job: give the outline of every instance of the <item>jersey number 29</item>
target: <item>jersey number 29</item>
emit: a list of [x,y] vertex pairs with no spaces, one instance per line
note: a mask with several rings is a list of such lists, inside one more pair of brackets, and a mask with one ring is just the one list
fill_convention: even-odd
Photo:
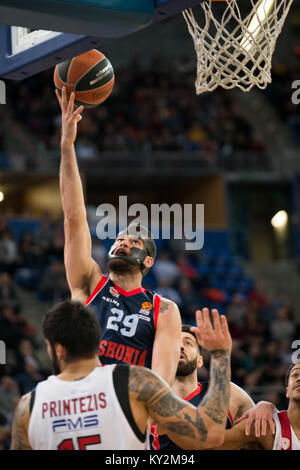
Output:
[[[116,331],[120,331],[121,334],[126,337],[131,337],[135,335],[139,318],[134,314],[124,316],[125,314],[123,310],[116,308],[112,308],[110,312],[114,315],[108,318],[107,329],[111,329]],[[123,328],[119,327],[123,326]]]

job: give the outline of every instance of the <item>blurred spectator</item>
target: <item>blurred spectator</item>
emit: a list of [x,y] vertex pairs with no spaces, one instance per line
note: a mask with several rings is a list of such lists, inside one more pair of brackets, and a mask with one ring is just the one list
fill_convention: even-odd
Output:
[[97,153],[97,149],[95,145],[90,141],[86,135],[84,135],[77,140],[76,139],[76,144],[75,148],[79,163],[83,161],[86,165],[90,161],[96,158]]
[[8,349],[16,349],[23,336],[22,332],[20,327],[16,321],[16,316],[14,310],[8,306],[4,306],[0,312],[0,328],[1,340],[3,340],[5,344]]
[[250,346],[244,357],[242,361],[242,367],[245,369],[244,384],[247,387],[252,387],[257,386],[262,375],[264,369],[265,361],[261,346],[258,342],[253,342]]
[[180,296],[181,300],[180,311],[183,321],[187,323],[195,323],[195,311],[200,308],[201,308],[199,296],[196,295],[196,292],[191,281],[187,278],[182,278],[179,282],[178,288],[178,292]]
[[53,222],[47,212],[42,218],[40,227],[36,230],[34,239],[36,243],[39,247],[42,254],[44,258],[43,264],[47,264],[48,256],[52,254],[53,244],[54,244],[53,237]]
[[7,229],[2,232],[0,240],[0,268],[12,274],[15,270],[17,265],[17,245],[13,239],[11,231]]
[[280,386],[283,382],[286,369],[286,366],[281,362],[280,357],[278,350],[278,345],[274,342],[269,342],[266,346],[265,361],[264,372],[263,370],[262,381],[264,383],[269,383],[271,384],[277,382]]
[[18,384],[13,378],[5,374],[0,380],[0,413],[8,420],[10,414],[16,403],[20,397],[20,393],[19,389]]
[[188,260],[186,255],[182,252],[177,255],[176,260],[176,264],[179,269],[184,276],[189,279],[193,280],[198,277],[197,276],[197,270],[192,266]]
[[55,257],[60,257],[61,259],[63,258],[64,246],[64,237],[63,222],[61,221],[57,221],[53,223],[53,253]]
[[278,352],[280,359],[280,360],[285,366],[289,366],[291,363],[291,357],[294,350],[291,349],[291,344],[289,340],[284,339],[284,340],[281,341],[279,345]]
[[19,253],[19,265],[23,267],[32,268],[36,267],[39,263],[39,259],[40,251],[38,245],[34,241],[31,232],[24,232],[20,240],[18,249]]
[[285,340],[291,342],[294,336],[295,330],[295,322],[289,318],[289,307],[284,306],[280,308],[277,313],[276,318],[269,326],[270,335],[272,340],[279,343],[281,341]]
[[244,357],[245,357],[245,353],[241,348],[242,341],[233,338],[232,341],[231,365],[232,369],[232,381],[238,385],[243,386],[244,380],[245,374],[246,376],[246,371],[243,365]]
[[247,334],[247,330],[244,324],[245,323],[238,323],[235,318],[234,314],[230,311],[226,315],[228,323],[230,332],[233,340],[236,340],[245,342],[245,341]]
[[22,395],[27,393],[34,389],[39,382],[45,378],[40,372],[38,367],[32,362],[25,362],[24,368],[24,372],[17,373],[14,377],[15,380],[18,384]]
[[37,359],[34,352],[32,343],[29,339],[25,338],[23,339],[22,339],[18,347],[16,354],[16,367],[19,373],[20,372],[24,372],[25,370],[26,364],[32,364],[37,370],[41,371],[41,367],[38,360]]
[[231,302],[226,309],[227,312],[229,312],[232,319],[235,323],[237,325],[243,325],[244,323],[245,318],[248,306],[247,302],[244,296],[240,294],[237,293],[232,296]]
[[66,279],[65,268],[63,262],[58,260],[54,260],[48,268],[44,271],[39,287],[39,300],[46,301],[58,301],[62,300],[70,295],[70,293]]
[[0,308],[6,306],[10,306],[14,308],[16,312],[18,312],[20,307],[20,301],[16,292],[11,276],[7,272],[3,272],[1,273],[0,274]]
[[172,261],[170,259],[169,253],[166,251],[162,251],[158,256],[152,269],[154,274],[158,281],[166,281],[171,284],[175,282],[179,277],[181,272],[177,265]]
[[179,306],[180,308],[182,304],[182,300],[177,290],[170,286],[170,282],[164,279],[163,279],[158,282],[158,285],[156,289],[156,292],[161,295],[161,296],[173,301],[174,302]]
[[264,337],[265,328],[264,327],[258,320],[258,316],[256,311],[252,310],[249,309],[246,315],[245,320],[246,338],[245,338],[247,343],[249,344],[254,340]]

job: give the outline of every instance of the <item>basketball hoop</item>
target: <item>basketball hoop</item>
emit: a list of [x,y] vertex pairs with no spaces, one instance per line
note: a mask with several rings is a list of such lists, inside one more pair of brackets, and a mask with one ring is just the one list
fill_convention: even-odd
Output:
[[199,5],[204,14],[203,19],[196,20],[192,9],[184,10],[183,15],[193,40],[197,56],[197,68],[196,93],[199,94],[213,90],[220,86],[226,89],[237,87],[246,92],[250,91],[254,85],[264,90],[271,81],[271,72],[272,58],[278,37],[282,29],[293,0],[206,0]]

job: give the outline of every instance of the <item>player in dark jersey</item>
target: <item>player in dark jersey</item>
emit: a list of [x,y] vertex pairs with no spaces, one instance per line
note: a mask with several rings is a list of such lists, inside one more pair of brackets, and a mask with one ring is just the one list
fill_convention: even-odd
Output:
[[[180,398],[196,406],[198,406],[207,392],[208,382],[198,382],[197,375],[197,371],[203,364],[202,348],[200,346],[194,333],[189,325],[183,325],[182,330],[181,353],[176,374],[176,378],[172,389]],[[230,387],[230,398],[226,429],[230,429],[235,421],[242,416],[244,412],[254,407],[254,402],[247,393],[235,384],[231,382]],[[151,429],[150,440],[150,450],[177,451],[181,449],[167,436],[162,429],[157,429],[157,425],[153,424]],[[273,405],[266,406],[266,402],[256,405],[264,410],[264,419],[268,419],[272,420],[272,409]]]
[[64,219],[65,242],[64,257],[67,279],[71,292],[72,299],[90,305],[96,312],[102,328],[99,351],[101,363],[122,363],[144,365],[153,369],[171,385],[174,381],[180,350],[181,319],[177,305],[170,300],[162,299],[142,287],[142,277],[153,264],[155,256],[155,245],[150,235],[144,230],[138,235],[129,230],[119,234],[109,254],[109,275],[104,277],[99,266],[91,256],[92,243],[86,215],[82,185],[79,173],[74,146],[77,132],[77,124],[82,119],[80,106],[74,112],[74,93],[68,101],[65,88],[62,89],[62,97],[57,93],[62,112],[61,158],[60,173],[60,188]]

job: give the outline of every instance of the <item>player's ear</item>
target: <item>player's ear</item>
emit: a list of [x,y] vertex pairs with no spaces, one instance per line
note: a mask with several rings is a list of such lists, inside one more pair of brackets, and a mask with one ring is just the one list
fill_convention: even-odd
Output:
[[55,348],[56,354],[58,359],[63,359],[65,352],[65,347],[58,343],[55,344]]
[[197,368],[199,368],[203,366],[203,357],[202,355],[198,355],[197,362]]
[[143,263],[148,269],[152,267],[154,263],[154,259],[150,256],[147,256],[144,261]]

